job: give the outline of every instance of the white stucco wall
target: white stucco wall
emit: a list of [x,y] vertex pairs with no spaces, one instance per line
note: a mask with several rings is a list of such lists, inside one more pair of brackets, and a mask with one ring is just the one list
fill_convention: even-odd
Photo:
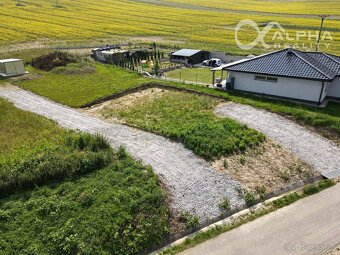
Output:
[[331,82],[330,83],[327,90],[327,96],[332,97],[336,97],[340,98],[340,77],[337,77]]
[[[322,87],[322,82],[320,81],[307,80],[282,77],[277,77],[279,82],[272,82],[255,80],[255,74],[236,72],[229,71],[229,77],[234,77],[234,89],[252,92],[271,95],[277,96],[297,99],[311,101],[315,102],[319,102],[320,95]],[[326,95],[327,87],[325,83],[325,87],[323,97],[327,96]]]

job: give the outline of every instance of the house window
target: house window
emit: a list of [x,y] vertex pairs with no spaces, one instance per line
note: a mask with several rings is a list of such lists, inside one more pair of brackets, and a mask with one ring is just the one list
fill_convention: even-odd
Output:
[[257,80],[262,81],[273,82],[277,83],[278,82],[278,78],[274,77],[266,76],[259,75],[255,75],[254,79]]
[[278,78],[274,77],[266,77],[266,80],[270,82],[278,82]]
[[255,78],[253,79],[258,80],[265,81],[266,80],[266,76],[255,75]]

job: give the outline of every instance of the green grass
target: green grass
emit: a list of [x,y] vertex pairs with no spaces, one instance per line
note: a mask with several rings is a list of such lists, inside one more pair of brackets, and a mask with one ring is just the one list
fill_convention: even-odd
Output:
[[[26,68],[31,72],[35,72],[41,74],[40,78],[32,80],[22,81],[21,86],[25,89],[30,90],[37,94],[45,96],[59,102],[75,107],[79,107],[96,99],[134,87],[135,87],[146,80],[135,72],[131,72],[111,66],[96,63],[92,65],[95,67],[95,72],[86,74],[65,74],[53,72],[45,72],[36,70],[30,67]],[[72,68],[71,64],[68,68]]]
[[73,132],[62,129],[57,124],[38,115],[20,110],[16,108],[10,103],[1,99],[0,104],[0,144],[0,198],[19,191],[30,189],[38,185],[42,185],[50,181],[57,180],[61,180],[72,177],[99,169],[107,165],[111,161],[112,153],[110,146],[102,137]]
[[308,127],[315,128],[317,132],[326,137],[334,140],[339,141],[340,137],[340,103],[334,102],[329,103],[326,108],[320,108],[282,100],[274,99],[237,92],[230,92],[217,90],[200,86],[170,82],[161,82],[167,85],[196,91],[206,94],[223,98],[226,100],[232,101],[243,104],[250,105],[257,108],[264,109],[294,120],[299,123]]
[[[166,249],[159,254],[163,255],[172,255],[177,254],[185,250],[195,246],[208,240],[216,237],[224,233],[232,230],[242,225],[255,220],[258,218],[275,211],[281,208],[292,204],[301,199],[319,192],[335,185],[335,182],[331,180],[321,180],[318,184],[312,185],[307,185],[303,191],[304,192],[295,192],[291,193],[269,203],[262,209],[253,211],[235,220],[231,223],[214,227],[204,232],[200,232],[191,237],[187,238],[183,243],[176,245]],[[312,188],[314,192],[309,192]]]
[[39,116],[35,114],[23,111],[16,108],[10,103],[0,98],[0,153],[0,163],[6,163],[18,161],[30,156],[32,154],[36,154],[48,149],[49,148],[55,148],[61,145],[67,132],[57,126],[54,122]]
[[[196,82],[201,83],[211,84],[212,82],[212,73],[209,68],[186,68],[184,69],[178,69],[165,73],[166,77],[183,81],[188,81],[196,83]],[[217,70],[215,78],[219,78],[221,74],[222,73],[218,71]],[[226,74],[224,71],[224,79]]]
[[53,183],[34,190],[25,192],[0,200],[0,245],[2,254],[109,254],[126,255],[139,254],[147,249],[163,240],[167,233],[168,225],[168,210],[165,204],[165,195],[161,189],[157,178],[149,167],[145,167],[128,156],[121,153],[116,155],[110,166],[83,176],[78,179],[59,183]]
[[68,131],[61,128],[55,123],[35,114],[16,109],[11,103],[0,99],[0,254],[139,254],[162,240],[168,234],[168,211],[165,200],[166,196],[156,176],[151,169],[132,159],[122,148],[117,151],[112,151],[108,144],[102,137]]
[[157,133],[176,140],[183,142],[185,146],[198,155],[210,160],[216,158],[239,151],[243,151],[248,147],[256,146],[264,140],[264,136],[256,131],[248,128],[230,119],[217,117],[213,112],[214,109],[220,101],[210,97],[190,94],[192,93],[168,91],[153,99],[140,101],[128,107],[122,107],[113,111],[109,109],[103,110],[103,116],[109,116],[113,115],[126,121],[127,123],[135,125],[145,130]]
[[[101,97],[108,96],[113,94],[130,88],[137,87],[146,82],[155,82],[155,79],[141,78],[138,74],[127,71],[123,69],[96,63],[96,72],[86,75],[81,75],[59,74],[51,72],[44,72],[40,78],[29,81],[24,81],[19,84],[24,88],[57,101],[71,106],[78,107],[90,102]],[[293,103],[234,92],[219,91],[201,86],[162,81],[156,81],[158,83],[176,87],[194,90],[210,95],[218,96],[239,103],[246,104],[280,114],[310,127],[317,128],[318,132],[326,137],[340,139],[340,103],[329,103],[326,108],[320,108]],[[33,73],[38,71],[30,69]]]

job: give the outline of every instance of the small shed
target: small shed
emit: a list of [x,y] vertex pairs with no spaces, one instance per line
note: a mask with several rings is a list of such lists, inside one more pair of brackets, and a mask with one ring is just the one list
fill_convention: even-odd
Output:
[[22,75],[27,73],[24,66],[23,60],[19,59],[2,59],[4,60],[0,60],[0,76],[3,77],[8,77]]
[[205,60],[209,59],[209,52],[204,51],[200,50],[188,49],[183,49],[170,54],[170,61],[172,62],[181,63],[187,65],[193,65],[201,63]]

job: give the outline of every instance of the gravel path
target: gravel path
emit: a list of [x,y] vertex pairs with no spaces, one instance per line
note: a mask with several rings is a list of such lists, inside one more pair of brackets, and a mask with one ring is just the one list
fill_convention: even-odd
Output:
[[227,103],[219,106],[215,111],[218,116],[225,117],[230,117],[241,122],[246,124],[251,127],[260,131],[279,143],[284,147],[290,150],[300,158],[314,167],[317,171],[326,176],[334,177],[340,174],[340,148],[332,142],[285,118],[273,113],[255,108],[250,106],[233,103]]
[[211,168],[207,162],[195,156],[191,151],[186,149],[182,144],[171,141],[163,137],[119,124],[110,124],[65,106],[61,105],[29,92],[13,87],[0,87],[0,97],[5,98],[14,103],[16,107],[39,114],[54,120],[64,127],[72,129],[77,129],[91,133],[99,133],[107,137],[113,147],[117,147],[122,145],[135,157],[142,160],[146,164],[150,165],[168,187],[171,194],[173,202],[172,207],[179,212],[182,211],[190,211],[198,216],[203,220],[219,216],[221,212],[218,205],[225,197],[229,197],[232,206],[237,206],[244,203],[237,195],[235,187],[241,184],[223,174],[217,172]]

